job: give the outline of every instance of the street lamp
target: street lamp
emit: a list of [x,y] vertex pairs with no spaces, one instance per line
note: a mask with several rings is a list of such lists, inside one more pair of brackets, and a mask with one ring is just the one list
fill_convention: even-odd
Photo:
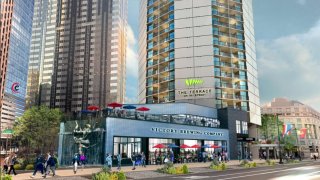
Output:
[[276,115],[277,126],[278,136],[278,141],[279,155],[279,160],[280,158],[279,164],[283,164],[282,158],[282,154],[280,144],[280,136],[279,127],[279,123],[278,114],[274,114]]

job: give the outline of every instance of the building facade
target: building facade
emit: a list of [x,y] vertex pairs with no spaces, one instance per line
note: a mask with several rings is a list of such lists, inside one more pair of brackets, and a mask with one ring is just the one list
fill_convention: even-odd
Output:
[[320,145],[320,113],[312,108],[298,101],[289,100],[284,98],[275,98],[272,102],[268,103],[262,107],[262,114],[278,115],[280,121],[281,121],[285,124],[290,124],[293,126],[291,134],[297,133],[296,130],[298,131],[302,128],[306,128],[306,134],[305,138],[298,138],[298,144],[306,154],[314,151],[318,152],[317,150]]
[[50,102],[50,106],[59,108],[66,112],[79,111],[85,109],[90,105],[96,105],[102,107],[106,106],[107,103],[112,101],[123,102],[125,89],[125,78],[126,36],[127,14],[127,0],[102,0],[78,1],[74,0],[70,1],[64,0],[60,0],[58,4],[56,35],[56,44],[52,84]]
[[50,106],[50,101],[51,83],[53,71],[53,65],[56,43],[55,44],[56,28],[56,22],[57,14],[58,0],[35,0],[34,12],[32,28],[32,38],[30,50],[29,63],[28,81],[26,101],[26,106],[29,107],[42,104],[43,105]]
[[187,102],[217,108],[224,108],[229,107],[249,112],[250,124],[261,124],[259,95],[255,51],[255,43],[253,25],[252,0],[228,0],[224,1],[216,0],[141,0],[140,11],[139,70],[139,103],[154,103]]
[[2,25],[5,26],[2,32],[3,38],[1,41],[1,61],[3,69],[1,71],[2,76],[1,89],[3,89],[3,94],[1,110],[1,124],[2,128],[12,128],[13,124],[17,117],[21,116],[25,108],[25,99],[27,84],[28,67],[31,36],[34,1],[33,0],[27,1],[3,1],[1,3],[1,17]]

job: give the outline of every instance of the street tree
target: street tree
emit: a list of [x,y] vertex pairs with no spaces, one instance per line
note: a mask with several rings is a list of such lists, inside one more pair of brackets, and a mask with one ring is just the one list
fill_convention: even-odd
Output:
[[56,151],[58,142],[58,138],[59,126],[61,120],[64,114],[58,109],[51,109],[45,106],[40,106],[38,107],[33,107],[25,111],[22,117],[17,120],[14,127],[14,135],[17,139],[19,143],[19,146],[21,150],[25,149],[28,154],[36,152],[43,153]]
[[276,116],[272,115],[263,114],[261,120],[262,120],[261,123],[262,123],[260,127],[259,128],[261,138],[268,142],[276,143],[274,142],[277,141],[278,141],[278,128],[280,133],[279,135],[281,136],[283,123],[284,122],[278,121],[277,123]]

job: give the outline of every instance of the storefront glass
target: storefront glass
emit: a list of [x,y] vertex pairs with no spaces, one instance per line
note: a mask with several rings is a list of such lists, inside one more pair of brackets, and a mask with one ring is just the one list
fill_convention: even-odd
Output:
[[114,146],[113,155],[116,156],[117,154],[121,154],[122,158],[126,159],[131,157],[133,153],[141,153],[141,138],[121,137],[114,137]]

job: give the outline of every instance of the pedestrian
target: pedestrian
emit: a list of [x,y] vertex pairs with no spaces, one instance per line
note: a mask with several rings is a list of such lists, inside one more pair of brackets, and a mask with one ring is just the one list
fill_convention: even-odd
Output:
[[13,172],[13,174],[16,175],[18,174],[15,172],[14,164],[15,165],[17,158],[16,160],[17,157],[15,153],[12,153],[9,159],[9,163],[10,167],[8,174],[10,175],[12,170]]
[[83,152],[80,156],[80,161],[82,168],[83,170],[84,168],[84,166],[86,162],[86,157]]
[[3,168],[5,174],[9,173],[8,172],[8,170],[10,163],[9,165],[9,160],[10,156],[8,156],[4,159],[4,163]]
[[241,160],[241,153],[242,152],[238,151],[238,157],[239,163]]
[[[48,167],[47,162],[51,156],[50,153],[51,152],[48,152],[45,160],[44,167],[44,171],[46,174],[47,170],[47,165]],[[47,172],[50,173],[50,170]]]
[[137,169],[135,167],[136,160],[136,156],[134,152],[131,157],[132,164],[133,166],[132,170],[133,170]]
[[229,161],[228,156],[228,154],[226,150],[225,153],[225,162],[228,162]]
[[34,165],[35,168],[34,169],[33,176],[32,174],[31,178],[34,178],[38,170],[39,171],[40,171],[43,176],[44,172],[44,166],[45,160],[42,155],[39,154],[36,158]]
[[112,159],[111,154],[107,153],[106,158],[107,167],[111,170],[112,166]]
[[117,169],[120,170],[121,168],[121,162],[122,158],[120,152],[117,156],[118,165]]
[[79,165],[79,157],[77,153],[75,153],[72,160],[74,174],[76,174],[78,165]]
[[50,173],[50,169],[52,172],[54,177],[55,175],[55,166],[56,164],[55,159],[53,153],[52,156],[49,152],[48,157],[48,158],[46,162],[46,171],[44,176],[42,177],[46,178],[46,176]]
[[252,157],[253,156],[251,151],[249,154],[249,160],[252,161],[253,160]]
[[317,158],[315,154],[313,155],[315,162],[317,159]]
[[266,161],[267,159],[267,154],[265,150],[263,153],[263,156]]
[[143,167],[146,167],[146,157],[143,151],[141,154],[141,162]]

